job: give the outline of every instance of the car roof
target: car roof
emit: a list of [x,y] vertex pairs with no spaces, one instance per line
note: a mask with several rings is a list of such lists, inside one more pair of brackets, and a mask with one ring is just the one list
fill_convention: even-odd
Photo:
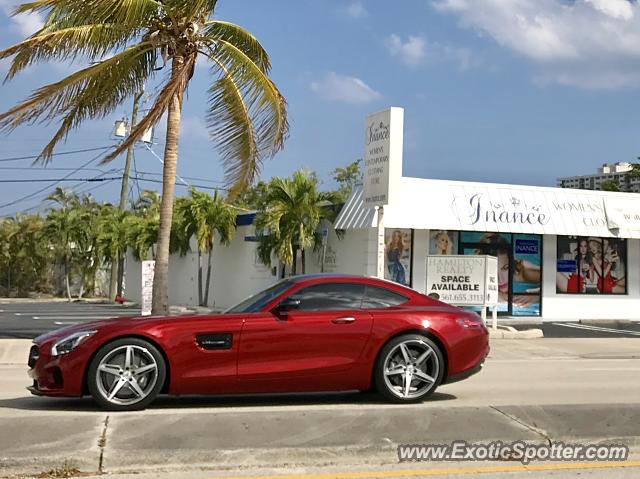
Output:
[[409,287],[392,281],[371,276],[358,275],[342,273],[309,273],[311,274],[298,275],[287,278],[291,283],[297,284],[307,282],[315,282],[319,280],[328,281],[341,281],[356,280],[359,282],[364,282],[370,284],[377,284],[398,291],[404,291],[409,294],[416,294],[417,292]]

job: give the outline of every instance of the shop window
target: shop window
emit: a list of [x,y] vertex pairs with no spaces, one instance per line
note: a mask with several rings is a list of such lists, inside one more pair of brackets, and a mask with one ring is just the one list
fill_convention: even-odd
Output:
[[430,255],[453,255],[458,254],[458,231],[435,230],[430,231],[429,252]]
[[560,294],[626,294],[627,245],[625,239],[610,238],[562,236],[558,236],[557,241],[556,292]]
[[496,256],[498,260],[498,278],[499,296],[498,311],[504,314],[509,314],[515,316],[539,316],[541,312],[541,268],[542,248],[540,235],[501,233],[467,232],[460,232],[460,253],[467,255],[487,255]]
[[413,234],[413,230],[409,229],[385,229],[385,279],[407,286],[411,286]]

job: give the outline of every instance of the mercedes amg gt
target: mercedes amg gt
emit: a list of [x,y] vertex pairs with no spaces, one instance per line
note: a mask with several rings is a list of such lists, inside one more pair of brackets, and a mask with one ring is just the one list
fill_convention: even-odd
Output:
[[129,317],[78,324],[37,337],[31,347],[28,362],[33,383],[28,389],[35,395],[77,397],[90,394],[100,407],[110,410],[132,410],[146,408],[159,394],[182,395],[315,392],[375,389],[388,400],[399,403],[422,401],[435,391],[438,385],[463,379],[479,371],[489,351],[488,332],[479,315],[443,303],[395,283],[369,277],[323,274],[286,278],[219,314]]

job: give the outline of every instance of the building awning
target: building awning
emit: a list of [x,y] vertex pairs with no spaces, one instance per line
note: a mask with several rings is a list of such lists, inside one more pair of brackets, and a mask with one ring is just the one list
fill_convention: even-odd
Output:
[[[432,229],[562,235],[640,238],[640,194],[511,185],[423,179],[402,177],[401,182],[402,186],[397,202],[384,207],[384,227],[391,228]],[[375,227],[377,222],[376,211],[364,207],[361,188],[356,188],[339,214],[335,225],[335,229],[351,229]]]

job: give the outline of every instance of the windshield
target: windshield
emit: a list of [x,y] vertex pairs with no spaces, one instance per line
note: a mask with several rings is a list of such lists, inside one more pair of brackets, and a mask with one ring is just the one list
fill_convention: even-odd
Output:
[[293,283],[291,280],[286,279],[280,281],[267,289],[253,295],[244,300],[238,304],[224,311],[224,313],[239,313],[258,312],[274,298],[281,294],[290,287]]

